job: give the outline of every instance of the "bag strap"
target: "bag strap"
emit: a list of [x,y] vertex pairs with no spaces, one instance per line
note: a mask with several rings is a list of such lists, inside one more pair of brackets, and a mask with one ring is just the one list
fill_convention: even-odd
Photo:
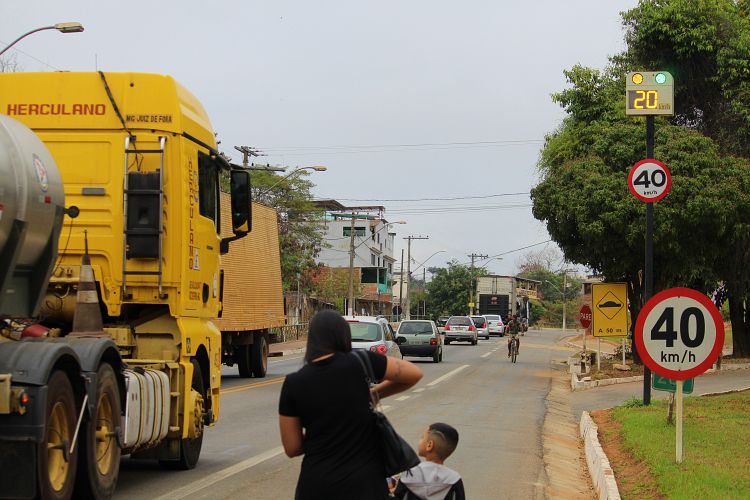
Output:
[[379,403],[379,398],[376,397],[371,389],[375,384],[376,382],[371,362],[366,352],[355,350],[354,353],[362,368],[365,376],[365,380],[370,396],[370,400],[372,405],[372,409],[375,410]]

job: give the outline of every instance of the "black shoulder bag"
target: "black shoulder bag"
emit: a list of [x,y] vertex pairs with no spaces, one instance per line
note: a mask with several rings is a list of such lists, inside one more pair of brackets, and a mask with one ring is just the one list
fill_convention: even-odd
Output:
[[386,476],[391,476],[412,468],[420,463],[420,459],[412,448],[395,430],[384,414],[377,409],[379,402],[371,389],[376,382],[370,360],[366,352],[354,351],[363,369],[371,402],[370,408],[374,415],[376,430],[381,447]]

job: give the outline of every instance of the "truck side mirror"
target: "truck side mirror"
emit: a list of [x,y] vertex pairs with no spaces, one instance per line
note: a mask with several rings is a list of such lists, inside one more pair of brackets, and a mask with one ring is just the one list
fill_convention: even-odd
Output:
[[243,235],[251,231],[252,225],[250,179],[249,172],[245,170],[231,170],[230,175],[231,205],[232,217],[232,228],[235,235]]

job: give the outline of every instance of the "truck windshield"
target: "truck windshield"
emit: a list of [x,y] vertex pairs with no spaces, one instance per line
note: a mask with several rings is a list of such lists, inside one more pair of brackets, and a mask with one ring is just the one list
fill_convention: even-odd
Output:
[[354,322],[349,323],[351,333],[352,341],[369,342],[382,340],[382,334],[381,329],[378,324],[374,323]]

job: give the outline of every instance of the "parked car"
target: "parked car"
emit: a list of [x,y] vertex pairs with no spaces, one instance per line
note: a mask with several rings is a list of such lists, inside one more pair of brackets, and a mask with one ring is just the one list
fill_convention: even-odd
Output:
[[432,357],[433,362],[438,362],[442,361],[442,339],[435,322],[428,320],[404,320],[400,324],[396,333],[396,340],[403,356]]
[[473,345],[477,345],[477,330],[470,316],[451,316],[445,324],[445,328],[444,343],[447,345],[454,341],[468,341]]
[[394,337],[393,330],[386,319],[367,316],[345,316],[346,320],[349,324],[351,331],[353,349],[364,349],[384,355],[402,358],[399,346],[396,342]]
[[445,325],[448,320],[451,316],[439,316],[436,321],[436,325],[439,332],[439,333],[444,334],[445,332]]
[[477,332],[477,337],[481,337],[485,339],[489,339],[490,337],[487,325],[486,319],[482,316],[471,316],[476,328]]
[[504,336],[505,330],[505,325],[500,315],[486,314],[484,316],[487,322],[489,335],[491,336],[493,335]]

